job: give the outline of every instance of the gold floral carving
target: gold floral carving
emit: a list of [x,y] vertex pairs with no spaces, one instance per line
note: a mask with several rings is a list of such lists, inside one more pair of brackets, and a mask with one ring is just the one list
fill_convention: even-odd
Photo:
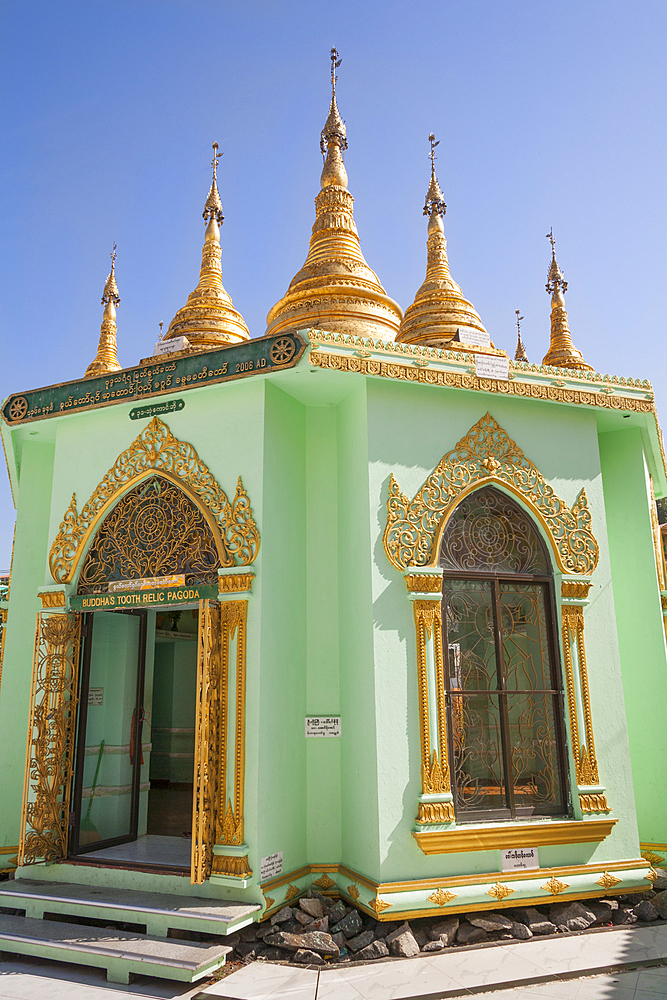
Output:
[[[417,651],[418,689],[419,702],[422,776],[422,794],[438,794],[451,791],[447,752],[447,739],[445,705],[441,607],[437,600],[414,601],[413,608],[416,629]],[[438,753],[435,749],[431,754],[429,715],[431,710],[428,697],[428,671],[426,651],[426,643],[432,639],[433,644],[438,705],[433,707],[433,714],[437,709],[438,727]]]
[[347,892],[353,900],[357,901],[360,895],[357,883],[353,883],[348,886]]
[[652,883],[655,882],[659,874],[654,867],[650,867],[647,873],[644,877],[645,879]]
[[74,494],[50,552],[49,563],[53,579],[61,583],[70,582],[87,541],[98,522],[128,488],[152,474],[157,474],[185,490],[196,501],[215,527],[219,537],[221,566],[248,565],[254,561],[261,542],[247,494],[239,477],[235,497],[232,503],[192,446],[175,438],[166,424],[155,417],[117,460],[98,485],[79,515]]
[[565,891],[569,886],[569,884],[563,882],[552,876],[541,888],[555,896]]
[[418,806],[418,814],[416,818],[416,822],[421,824],[438,823],[450,823],[455,821],[455,815],[452,802],[440,802],[430,803],[420,802]]
[[438,907],[443,907],[459,895],[442,888],[438,888],[433,894],[428,897],[428,900]]
[[266,910],[270,909],[274,904],[275,900],[266,894],[262,888],[262,892],[264,897]]
[[221,769],[220,764],[224,746],[221,730],[221,719],[226,718],[226,704],[222,680],[224,674],[221,653],[220,605],[216,602],[205,600],[199,603],[199,622],[195,730],[194,790],[193,801],[191,864],[191,883],[202,884],[211,874],[219,798],[218,785]]
[[579,793],[579,800],[582,813],[610,812],[610,808],[605,795],[600,793]]
[[599,548],[591,529],[591,518],[585,490],[581,490],[571,510],[554,491],[535,466],[488,413],[446,454],[411,501],[401,492],[392,473],[389,480],[388,515],[383,541],[387,557],[397,569],[403,570],[408,566],[434,565],[437,559],[439,539],[449,515],[464,494],[485,481],[493,480],[506,486],[531,508],[551,538],[560,569],[567,573],[590,574],[598,563]]
[[212,860],[212,873],[239,878],[246,878],[252,876],[252,871],[249,867],[247,856],[240,857],[220,855],[214,854]]
[[[309,361],[314,366],[322,368],[419,383],[495,393],[558,402],[645,413],[654,412],[653,393],[647,393],[648,398],[643,399],[614,394],[607,394],[592,388],[564,388],[551,384],[527,382],[516,377],[509,380],[479,378],[471,372],[446,371],[430,368],[424,368],[392,361],[387,362],[372,358],[366,359],[316,350],[309,353]],[[391,347],[395,345],[383,345],[383,349]],[[572,377],[572,372],[568,372],[568,377]]]
[[66,856],[77,700],[80,633],[80,616],[40,612],[37,616],[22,813],[22,829],[19,850],[19,865],[60,860]]
[[611,874],[607,871],[604,871],[600,878],[596,880],[596,883],[605,889],[608,890],[621,883],[623,880]]
[[252,585],[253,573],[240,573],[238,574],[227,574],[220,576],[218,585],[220,593],[233,593],[250,591]]
[[369,906],[375,911],[378,918],[382,912],[387,909],[391,907],[392,904],[387,902],[376,895],[374,899],[369,902]]
[[405,577],[408,591],[414,593],[442,593],[442,575],[420,574],[410,574]]
[[[219,816],[223,822],[218,827],[217,842],[222,844],[239,845],[243,843],[244,784],[245,770],[245,716],[247,601],[224,601],[220,605],[224,686],[225,693],[230,703],[236,706],[234,737],[233,787],[234,803],[227,799],[226,781],[227,763],[226,753],[227,739],[227,709],[222,723],[223,735],[219,787]],[[229,649],[236,637],[236,667],[231,673],[235,680],[234,691],[228,681],[230,671]]]
[[43,609],[51,609],[64,608],[66,602],[64,590],[40,593],[39,595]]
[[[584,642],[584,615],[582,606],[562,604],[561,608],[562,616],[562,635],[572,746],[577,782],[579,786],[599,785],[599,775],[595,751],[589,693]],[[572,649],[573,639],[576,645],[585,733],[585,740],[581,739],[578,721]]]
[[330,878],[326,872],[324,872],[319,879],[313,882],[313,885],[319,888],[319,889],[326,890],[334,888],[336,886],[336,882]]
[[660,865],[664,860],[664,858],[658,855],[649,849],[641,851],[641,857],[648,862],[651,866]]
[[296,886],[290,883],[289,883],[286,891],[285,900],[290,901],[299,895],[300,889]]
[[499,883],[496,883],[485,893],[494,897],[499,901],[503,900],[516,891],[507,885]]
[[563,598],[583,600],[587,598],[592,585],[591,582],[564,580],[561,585],[561,594]]

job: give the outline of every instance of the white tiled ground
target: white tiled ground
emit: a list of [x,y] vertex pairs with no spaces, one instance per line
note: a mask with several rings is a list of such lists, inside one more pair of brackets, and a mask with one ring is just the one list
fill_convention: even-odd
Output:
[[122,861],[130,864],[134,862],[179,867],[190,868],[191,856],[191,841],[187,838],[153,835],[144,835],[135,841],[91,852],[83,856],[84,859],[98,860],[111,860]]
[[[477,997],[490,1000],[667,1000],[667,924],[500,945],[489,948],[476,948],[347,968],[329,968],[322,970],[317,1000],[434,1000],[441,997]],[[0,962],[0,1000],[170,1000],[233,998],[237,1000],[314,1000],[317,971],[257,962],[209,986],[206,980],[193,986],[142,977],[130,986],[107,984],[103,970],[14,957]],[[604,971],[621,964],[663,960],[665,965],[612,974]]]

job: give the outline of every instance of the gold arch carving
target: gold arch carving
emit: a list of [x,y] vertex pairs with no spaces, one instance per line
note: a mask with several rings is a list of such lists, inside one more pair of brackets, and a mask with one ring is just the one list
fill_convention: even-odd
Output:
[[120,456],[98,485],[79,514],[74,493],[50,551],[49,564],[52,578],[59,583],[71,583],[87,543],[98,524],[126,491],[148,476],[157,474],[183,489],[194,500],[213,528],[223,566],[248,565],[254,561],[260,546],[260,538],[248,497],[239,476],[234,500],[230,501],[209,469],[199,458],[196,451],[189,443],[180,441],[172,435],[167,425],[155,417]]
[[515,495],[528,507],[542,526],[551,542],[560,570],[568,574],[590,575],[598,562],[599,548],[591,529],[591,519],[585,488],[581,490],[572,508],[559,497],[534,465],[488,412],[470,430],[440,462],[411,501],[400,489],[394,475],[390,475],[387,520],[383,541],[387,557],[397,569],[404,570],[409,566],[436,566],[440,538],[449,517],[457,503],[468,493],[482,485],[496,483]]

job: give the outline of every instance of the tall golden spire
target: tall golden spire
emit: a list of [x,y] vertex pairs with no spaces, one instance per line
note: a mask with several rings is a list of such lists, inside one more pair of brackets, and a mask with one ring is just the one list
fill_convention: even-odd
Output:
[[316,218],[312,231],[308,256],[302,268],[293,279],[286,294],[270,311],[267,317],[267,334],[318,326],[327,330],[367,337],[395,338],[403,314],[398,304],[388,297],[377,276],[370,268],[363,257],[353,215],[353,198],[347,189],[348,181],[342,155],[347,148],[346,129],[339,112],[336,99],[336,71],[341,61],[335,47],[331,51],[331,74],[332,94],[329,113],[321,134],[321,150],[324,157],[324,164],[320,179],[321,189],[315,200]]
[[90,363],[83,377],[87,379],[122,370],[117,358],[117,349],[116,336],[117,332],[116,319],[116,307],[121,303],[115,275],[116,244],[114,243],[113,250],[110,256],[112,261],[110,273],[107,278],[104,288],[101,304],[105,306],[97,352],[95,359]]
[[174,316],[163,339],[167,340],[183,336],[187,337],[191,346],[200,349],[209,349],[249,339],[249,331],[241,314],[234,308],[231,298],[223,286],[221,261],[220,228],[224,219],[221,201],[217,185],[217,167],[220,156],[218,143],[213,143],[212,182],[203,212],[203,219],[207,224],[198,286],[188,297],[186,304]]
[[544,365],[592,371],[593,367],[586,363],[580,351],[574,347],[569,329],[567,312],[565,308],[564,294],[568,286],[555,255],[555,241],[552,228],[546,238],[550,240],[552,251],[552,258],[547,277],[546,290],[552,296],[551,319],[551,338],[549,350],[543,360]]
[[514,360],[518,362],[528,362],[528,359],[523,342],[522,343],[520,324],[524,317],[520,315],[520,309],[515,310],[517,320],[516,318],[517,332],[517,345],[515,353]]
[[[456,335],[459,327],[471,328],[485,336],[486,331],[474,307],[464,296],[460,287],[450,276],[443,220],[446,212],[446,206],[435,170],[435,150],[439,143],[432,132],[429,136],[431,168],[430,182],[424,205],[423,214],[428,217],[427,258],[426,278],[416,294],[414,301],[407,309],[397,337],[398,341],[425,345],[440,348],[470,350],[470,346],[453,339]],[[505,354],[490,346],[475,346],[475,352]]]

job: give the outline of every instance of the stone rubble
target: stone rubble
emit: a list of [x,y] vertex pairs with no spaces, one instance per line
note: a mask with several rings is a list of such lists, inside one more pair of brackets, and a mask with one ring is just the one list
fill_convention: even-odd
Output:
[[296,902],[278,911],[266,922],[249,926],[227,938],[235,950],[231,958],[247,963],[256,959],[316,966],[330,963],[374,961],[392,956],[408,958],[424,953],[440,952],[447,948],[504,940],[525,940],[535,935],[581,932],[591,927],[616,926],[667,919],[667,872],[660,871],[652,889],[611,898],[552,903],[534,907],[510,907],[495,911],[472,912],[451,917],[439,916],[416,918],[409,921],[378,921],[344,902],[311,889]]

